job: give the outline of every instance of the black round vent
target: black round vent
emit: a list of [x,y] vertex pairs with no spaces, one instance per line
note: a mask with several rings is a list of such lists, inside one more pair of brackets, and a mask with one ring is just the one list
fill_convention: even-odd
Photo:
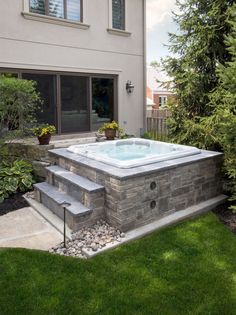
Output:
[[157,185],[156,182],[153,181],[152,183],[151,181],[150,188],[152,190],[156,189]]
[[151,200],[150,207],[152,209],[154,209],[156,206],[156,201],[154,199],[152,202]]

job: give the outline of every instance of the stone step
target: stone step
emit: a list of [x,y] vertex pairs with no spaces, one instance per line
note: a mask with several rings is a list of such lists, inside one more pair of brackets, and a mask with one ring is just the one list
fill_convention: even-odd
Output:
[[75,145],[91,143],[95,143],[96,141],[96,137],[87,137],[83,138],[77,138],[67,139],[53,140],[49,143],[54,146],[55,150],[57,148],[66,148],[70,146]]
[[70,134],[66,134],[56,135],[52,136],[52,141],[57,140],[63,140],[78,139],[82,139],[87,138],[96,137],[96,132],[81,132],[79,133]]
[[[57,165],[63,168],[87,179],[91,181],[99,184],[105,186],[105,182],[104,169],[109,168],[109,166],[103,163],[98,162],[94,160],[86,158],[77,154],[71,152],[64,148],[59,149],[54,149],[48,151],[50,158],[52,164]],[[97,168],[101,165],[103,165],[103,169],[101,171]]]
[[89,180],[88,179],[69,171],[59,166],[55,165],[47,167],[46,166],[47,171],[52,174],[57,178],[63,179],[67,182],[71,183],[78,187],[78,188],[91,193],[102,191],[104,190],[104,186],[98,184]]
[[[63,235],[64,235],[64,223],[62,219],[60,218],[49,209],[42,204],[40,203],[36,200],[32,198],[25,195],[23,197],[25,198],[29,205],[31,207],[49,223],[59,232]],[[66,236],[68,240],[72,240],[72,232],[66,224]]]
[[69,195],[73,196],[77,200],[81,202],[87,207],[96,207],[96,203],[100,202],[98,206],[103,206],[104,202],[104,186],[95,183],[81,176],[71,172],[59,166],[55,165],[46,168],[47,172],[47,182],[52,185],[55,186]]
[[66,207],[66,213],[67,223],[69,227],[73,230],[75,225],[80,218],[88,215],[92,213],[92,210],[86,207],[81,203],[71,196],[61,191],[57,188],[45,182],[36,184],[34,186],[36,193],[36,200],[40,202],[54,213],[59,217],[63,219],[64,213],[62,205],[65,202],[71,204]]

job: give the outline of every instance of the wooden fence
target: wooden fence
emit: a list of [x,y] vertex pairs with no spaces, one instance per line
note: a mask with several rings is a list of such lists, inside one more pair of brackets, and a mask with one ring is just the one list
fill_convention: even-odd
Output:
[[155,109],[151,110],[147,110],[147,131],[154,134],[158,135],[162,136],[161,135],[165,136],[168,134],[167,123],[166,125],[166,120],[170,115],[170,114],[167,110],[161,109]]

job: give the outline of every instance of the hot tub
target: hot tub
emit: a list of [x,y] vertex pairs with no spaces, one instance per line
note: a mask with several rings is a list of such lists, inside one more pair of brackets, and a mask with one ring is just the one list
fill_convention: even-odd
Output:
[[145,165],[179,158],[198,154],[202,151],[194,147],[193,147],[162,142],[135,138],[130,139],[110,141],[100,143],[70,146],[67,150],[73,153],[95,160],[120,168],[131,168]]

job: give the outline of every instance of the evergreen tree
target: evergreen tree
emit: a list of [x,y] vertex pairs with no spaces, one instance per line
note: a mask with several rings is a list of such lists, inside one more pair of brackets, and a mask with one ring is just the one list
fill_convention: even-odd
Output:
[[187,117],[191,118],[197,115],[202,116],[210,114],[212,109],[209,105],[209,94],[218,84],[219,78],[216,69],[219,64],[223,65],[230,60],[230,52],[226,49],[225,38],[224,36],[228,34],[230,27],[227,22],[228,16],[228,7],[232,6],[235,0],[177,0],[177,4],[180,14],[174,14],[174,20],[177,24],[179,28],[179,34],[169,34],[170,38],[169,50],[177,57],[169,57],[164,62],[164,67],[169,75],[173,78],[174,87],[177,95],[178,105],[182,107],[181,111],[184,111]]
[[[204,109],[204,103],[201,103],[202,107],[190,107],[191,103],[186,102],[189,100],[186,96],[191,91],[197,94],[191,96],[197,102],[196,96],[202,91],[197,91],[197,85],[193,85],[193,81],[188,82],[183,79],[183,92],[179,91],[180,88],[177,84],[177,89],[179,104],[171,108],[172,116],[169,121],[170,131],[170,135],[172,141],[195,146],[206,149],[220,150],[224,152],[224,163],[225,187],[231,196],[232,206],[230,208],[236,211],[236,119],[236,4],[232,4],[224,15],[228,16],[225,27],[226,33],[221,33],[224,38],[224,44],[216,43],[215,47],[221,47],[225,57],[221,61],[219,51],[214,54],[219,57],[215,61],[214,73],[211,76],[207,71],[202,73],[202,77],[203,83],[207,77],[211,85],[201,85],[207,87],[211,87],[208,91],[205,90],[206,101],[208,106]],[[192,68],[189,72],[180,68],[180,72],[176,71],[174,75],[174,82],[181,83],[181,76],[185,75],[184,79],[193,77],[200,83],[200,78],[197,71]],[[195,65],[198,57],[198,51],[196,57],[193,61]],[[202,116],[194,117],[194,113]],[[206,62],[206,66],[210,63]],[[187,56],[187,53],[182,56]],[[190,87],[187,90],[186,86]],[[204,99],[200,98],[201,102]]]
[[225,41],[228,51],[232,57],[231,60],[224,65],[219,65],[219,73],[220,83],[212,94],[211,103],[217,105],[213,114],[219,123],[217,125],[217,133],[218,141],[220,142],[224,152],[225,157],[224,162],[224,168],[228,179],[227,184],[228,191],[231,193],[231,200],[233,203],[231,207],[236,213],[236,5],[235,3],[229,11],[230,15],[229,25],[231,25],[232,29],[231,33],[227,36]]
[[226,37],[225,42],[228,51],[231,57],[230,61],[225,63],[225,65],[220,65],[218,73],[219,74],[220,82],[213,95],[212,99],[212,103],[216,102],[224,106],[228,106],[236,115],[236,5],[235,3],[229,11],[230,13],[230,18],[228,22],[231,27],[231,33]]

